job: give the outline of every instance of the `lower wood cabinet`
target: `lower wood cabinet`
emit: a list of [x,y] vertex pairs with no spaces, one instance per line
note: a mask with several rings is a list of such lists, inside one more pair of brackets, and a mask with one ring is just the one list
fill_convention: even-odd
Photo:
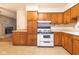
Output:
[[65,45],[65,39],[64,41],[65,37],[64,33],[60,34],[62,35],[61,39],[62,47],[66,46]]
[[73,39],[73,55],[79,55],[79,37],[77,37]]
[[67,49],[72,55],[73,51],[72,46],[73,48],[72,43],[73,45],[72,39],[73,38],[69,37],[67,43],[68,46]]
[[37,38],[36,34],[28,34],[28,44],[26,45],[31,46],[36,46],[37,44]]
[[27,37],[27,32],[13,32],[12,37],[13,46],[14,45],[27,45],[27,39],[28,35]]
[[32,46],[36,46],[37,41],[37,37],[36,34],[29,34],[26,32],[13,32],[13,36],[12,34],[13,38],[12,41],[14,46],[15,45],[21,45]]
[[73,52],[72,48],[73,46],[72,47],[73,43],[72,40],[73,42],[72,37],[72,35],[66,33],[62,33],[62,45],[68,52],[72,54]]
[[57,46],[61,46],[61,32],[54,32],[54,45]]
[[66,33],[62,33],[62,44],[63,48],[64,48],[70,53],[73,55],[79,55],[79,36],[74,35]]

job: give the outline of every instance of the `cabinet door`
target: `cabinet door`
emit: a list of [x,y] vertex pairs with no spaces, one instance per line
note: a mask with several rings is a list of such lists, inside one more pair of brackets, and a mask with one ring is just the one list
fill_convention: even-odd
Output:
[[28,25],[27,28],[28,33],[33,34],[35,34],[37,31],[37,22],[35,21],[28,21],[27,24]]
[[38,14],[37,16],[37,11],[27,11],[27,20],[37,20]]
[[12,37],[12,41],[14,45],[20,44],[20,40],[19,42],[20,36],[19,38],[19,33],[17,33],[13,32]]
[[64,43],[64,47],[67,51],[68,47],[68,37],[65,36]]
[[73,44],[72,39],[70,36],[68,39],[68,46],[67,50],[72,54],[72,42]]
[[12,36],[13,36],[13,40],[12,41],[14,45],[26,45],[27,43],[27,33],[25,32],[14,32]]
[[63,22],[63,13],[57,13],[57,24],[62,24]]
[[64,24],[66,24],[71,22],[71,10],[70,9],[65,12],[64,13],[64,22],[63,20]]
[[73,39],[73,54],[75,55],[79,55],[79,40],[75,39]]
[[73,44],[72,39],[72,35],[64,33],[62,35],[62,46],[68,51],[72,54],[72,42]]
[[50,20],[51,15],[49,14],[51,13],[38,13],[38,20]]
[[62,34],[62,45],[64,48],[65,44],[65,37],[63,32]]
[[37,38],[36,34],[28,34],[28,45],[31,46],[36,46],[37,44]]
[[54,40],[55,44],[53,45],[57,46],[61,46],[61,32],[55,32],[54,35]]
[[79,17],[79,2],[78,4],[71,8],[71,16],[72,18]]
[[66,50],[70,52],[72,55],[72,42],[73,44],[72,40],[72,36],[70,34],[66,34]]
[[57,24],[57,14],[55,13],[51,13],[51,18],[52,24]]

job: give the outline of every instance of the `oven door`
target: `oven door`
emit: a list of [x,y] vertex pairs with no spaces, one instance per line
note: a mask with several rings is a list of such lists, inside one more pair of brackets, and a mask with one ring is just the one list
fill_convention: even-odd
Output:
[[43,34],[42,37],[41,41],[53,41],[54,38],[53,34]]
[[48,34],[49,35],[43,35],[43,38],[48,39],[52,37]]
[[37,46],[54,46],[54,34],[37,34]]

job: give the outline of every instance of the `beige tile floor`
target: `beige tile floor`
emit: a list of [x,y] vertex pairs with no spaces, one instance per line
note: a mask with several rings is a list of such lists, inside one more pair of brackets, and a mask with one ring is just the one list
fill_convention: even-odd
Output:
[[43,47],[29,46],[13,46],[11,42],[0,42],[0,55],[70,55],[64,48],[60,47],[56,47],[52,48]]

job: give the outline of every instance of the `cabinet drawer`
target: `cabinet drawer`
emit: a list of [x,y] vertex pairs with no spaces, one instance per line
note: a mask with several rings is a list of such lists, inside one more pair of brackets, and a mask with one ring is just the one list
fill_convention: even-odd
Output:
[[38,46],[54,46],[53,41],[47,42],[42,42],[44,41],[40,42],[39,41]]

